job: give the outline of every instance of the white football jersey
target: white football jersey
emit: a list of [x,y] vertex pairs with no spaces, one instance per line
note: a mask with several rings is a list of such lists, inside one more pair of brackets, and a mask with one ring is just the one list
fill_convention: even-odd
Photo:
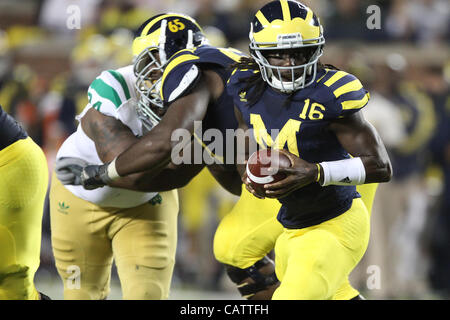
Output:
[[[134,87],[135,78],[132,65],[115,70],[111,70],[103,71],[91,84],[88,90],[88,96],[89,102],[82,112],[75,118],[79,121],[86,113],[90,108],[94,108],[106,116],[110,116],[120,121],[129,128],[133,132],[135,136],[142,136],[144,128],[142,121],[138,117],[136,109],[138,99]],[[114,188],[106,186],[93,190],[86,190],[81,186],[65,185],[66,188],[78,197],[103,207],[132,208],[147,202],[157,195],[157,193],[140,192],[118,188]],[[102,164],[96,150],[95,143],[84,133],[80,123],[76,131],[70,136],[65,141],[57,153],[57,158],[66,157],[75,157],[83,159],[91,164]]]

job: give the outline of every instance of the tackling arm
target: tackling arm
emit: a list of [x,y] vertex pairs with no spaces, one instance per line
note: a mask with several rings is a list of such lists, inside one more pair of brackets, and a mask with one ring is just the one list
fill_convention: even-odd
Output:
[[[90,109],[81,120],[82,129],[90,139],[94,141],[99,158],[105,163],[111,161],[117,156],[135,143],[139,142],[139,138],[135,136],[130,129],[121,122],[109,116],[106,116],[94,109]],[[160,172],[156,174],[147,171],[127,176],[111,183],[111,186],[140,191],[155,192],[160,192],[182,187],[186,185],[203,167],[203,165],[181,165],[177,166],[170,164]]]
[[86,113],[81,120],[81,125],[83,130],[90,139],[94,141],[97,153],[101,161],[105,163],[113,160],[118,155],[132,145],[138,142],[139,138],[135,136],[131,130],[120,121],[110,116],[104,115],[91,107]]
[[227,170],[222,166],[218,164],[210,165],[209,164],[208,169],[218,183],[225,189],[229,192],[237,196],[241,196],[241,189],[242,183],[241,178],[237,170]]
[[[107,185],[114,186],[113,182],[118,179],[132,174],[145,172],[151,177],[153,177],[167,166],[170,162],[174,146],[179,147],[181,143],[172,140],[173,133],[177,130],[183,130],[182,135],[188,134],[192,136],[195,126],[195,121],[200,121],[204,118],[210,101],[220,96],[224,89],[224,85],[219,75],[212,71],[205,71],[190,92],[190,93],[174,101],[170,106],[160,123],[154,127],[151,131],[109,163],[99,166],[88,166],[83,169],[81,175],[81,184],[87,189],[93,189]],[[181,150],[185,147],[181,145]]]
[[183,97],[173,102],[162,119],[160,123],[144,136],[140,140],[118,156],[115,162],[115,167],[119,176],[124,176],[135,173],[146,171],[157,172],[166,166],[171,161],[171,152],[173,147],[176,142],[172,141],[172,133],[176,130],[186,130],[192,134],[194,130],[194,122],[202,120],[206,112],[209,103],[210,95],[208,88],[204,80],[201,79],[199,83],[190,94]]

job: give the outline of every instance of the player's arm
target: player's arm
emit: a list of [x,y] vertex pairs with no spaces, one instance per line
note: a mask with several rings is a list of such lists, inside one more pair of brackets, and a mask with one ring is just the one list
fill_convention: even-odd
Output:
[[263,197],[256,193],[251,184],[247,176],[246,169],[247,161],[250,156],[250,139],[253,139],[247,134],[250,132],[248,126],[243,118],[242,114],[236,106],[234,109],[235,114],[238,124],[238,130],[244,132],[244,146],[241,146],[239,143],[235,143],[236,147],[236,160],[235,158],[236,164],[237,172],[241,178],[241,180],[245,185],[247,190],[255,196],[255,197],[263,199]]
[[242,189],[241,191],[242,184],[241,177],[237,170],[226,170],[223,165],[218,164],[208,165],[208,169],[218,183],[225,189],[229,192],[240,197]]
[[279,168],[278,170],[287,174],[288,177],[276,183],[265,185],[266,197],[279,198],[287,195],[293,191],[314,182],[319,182],[322,186],[331,185],[358,185],[368,183],[383,182],[387,182],[391,179],[392,173],[392,167],[384,145],[374,127],[368,122],[364,118],[360,111],[346,117],[332,121],[329,126],[329,130],[333,132],[343,147],[354,158],[335,161],[326,161],[319,163],[310,163],[284,151],[291,161],[293,167],[287,168]]
[[189,134],[193,134],[196,121],[201,121],[205,116],[209,103],[220,96],[224,89],[224,85],[222,80],[218,74],[212,71],[204,71],[203,74],[199,74],[196,81],[185,95],[180,97],[170,104],[166,113],[160,123],[138,141],[111,162],[100,166],[89,166],[82,168],[81,179],[83,186],[87,189],[94,189],[108,184],[113,187],[112,182],[128,175],[132,174],[145,172],[151,176],[153,176],[165,168],[170,161],[174,147],[182,150],[190,141],[180,143],[171,137],[178,130],[182,130],[182,135]]
[[[81,125],[83,130],[90,139],[94,141],[99,158],[105,163],[111,161],[117,156],[139,140],[128,127],[118,120],[110,116],[107,116],[94,109],[90,109],[81,120]],[[156,192],[160,192],[182,187],[186,185],[204,166],[198,165],[183,165],[177,166],[170,164],[156,175],[151,172],[142,172],[131,175],[112,183],[112,187],[117,187],[139,191]]]
[[110,116],[105,115],[91,107],[86,113],[81,120],[81,126],[84,132],[94,143],[100,160],[105,163],[111,161],[122,152],[135,143],[139,141],[139,138],[135,136],[131,130],[120,121]]
[[194,132],[194,122],[202,120],[206,113],[209,103],[220,95],[223,90],[223,83],[219,75],[212,71],[204,71],[200,76],[198,81],[188,94],[172,102],[160,123],[156,126],[137,143],[130,147],[116,159],[115,166],[117,173],[121,176],[125,176],[130,174],[149,170],[156,171],[168,164],[171,158],[171,153],[173,148],[178,142],[172,140],[172,133],[176,130],[185,130],[191,134]]
[[[246,162],[249,157],[249,147],[250,143],[249,141],[250,137],[246,134],[244,138],[245,139],[243,147],[239,145],[238,147],[236,142],[235,144],[237,148],[236,151],[236,166],[237,170],[243,181],[246,179]],[[242,114],[239,109],[235,105],[234,110],[235,116],[238,123],[238,131],[248,132],[249,128],[245,122],[243,118]]]
[[110,186],[113,187],[121,188],[145,192],[162,192],[185,187],[204,167],[204,165],[173,165],[171,162],[169,165],[156,174],[149,172],[143,172],[130,175],[111,182]]
[[[330,123],[329,129],[334,132],[339,141],[343,147],[354,158],[346,160],[343,160],[354,172],[359,171],[361,176],[349,179],[356,183],[348,183],[351,184],[378,183],[391,181],[392,173],[392,166],[384,144],[375,128],[369,122],[364,119],[362,112],[357,112],[349,116],[334,121]],[[320,184],[332,184],[333,180],[340,179],[335,177],[333,170],[337,170],[331,164],[326,162],[321,164],[321,173]],[[359,161],[363,165],[356,166]],[[356,163],[350,165],[350,161]],[[325,165],[330,168],[324,169]]]

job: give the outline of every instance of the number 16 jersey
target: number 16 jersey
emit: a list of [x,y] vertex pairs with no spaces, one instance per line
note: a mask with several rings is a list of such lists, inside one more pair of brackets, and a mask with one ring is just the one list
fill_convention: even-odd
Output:
[[[348,152],[342,147],[334,133],[328,129],[328,124],[333,120],[345,117],[359,110],[366,105],[369,99],[369,94],[356,77],[343,71],[327,69],[320,69],[315,82],[311,85],[293,93],[291,97],[287,94],[276,91],[267,85],[257,102],[252,105],[248,104],[247,97],[252,94],[252,88],[245,92],[245,84],[240,80],[260,71],[246,70],[235,70],[228,82],[227,89],[229,93],[233,98],[235,106],[239,109],[248,127],[253,130],[254,137],[260,146],[287,150],[297,156],[311,163],[318,163],[324,161],[334,161],[350,158]],[[343,213],[349,209],[354,198],[360,197],[355,186],[341,186],[333,185],[322,187],[317,181],[297,190],[279,200],[282,206],[278,214],[278,219],[285,228],[305,228],[333,218]]]

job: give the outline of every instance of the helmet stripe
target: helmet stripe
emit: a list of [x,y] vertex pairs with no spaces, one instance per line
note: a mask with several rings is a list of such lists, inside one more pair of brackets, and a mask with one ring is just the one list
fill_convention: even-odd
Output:
[[152,26],[153,26],[158,22],[164,19],[165,18],[172,16],[173,15],[165,14],[167,15],[162,15],[153,20],[146,26],[145,27],[142,31],[140,35],[140,36],[144,36],[147,35],[147,34]]
[[270,23],[266,18],[261,11],[258,11],[255,16],[256,16],[257,20],[258,19],[262,26],[266,26],[270,24]]
[[313,20],[314,14],[312,10],[308,8],[307,9],[307,15],[305,19],[305,22],[313,26],[314,25],[314,21]]
[[280,0],[281,8],[282,8],[283,18],[284,21],[289,21],[291,20],[291,16],[289,6],[287,1],[285,0]]
[[147,25],[145,27],[142,31],[140,35],[141,36],[145,36],[154,25],[160,21],[166,18],[174,17],[174,18],[178,17],[182,17],[190,21],[194,24],[203,32],[202,28],[200,26],[196,21],[189,17],[183,14],[173,13],[167,13],[169,14],[164,14],[159,16],[153,20]]

